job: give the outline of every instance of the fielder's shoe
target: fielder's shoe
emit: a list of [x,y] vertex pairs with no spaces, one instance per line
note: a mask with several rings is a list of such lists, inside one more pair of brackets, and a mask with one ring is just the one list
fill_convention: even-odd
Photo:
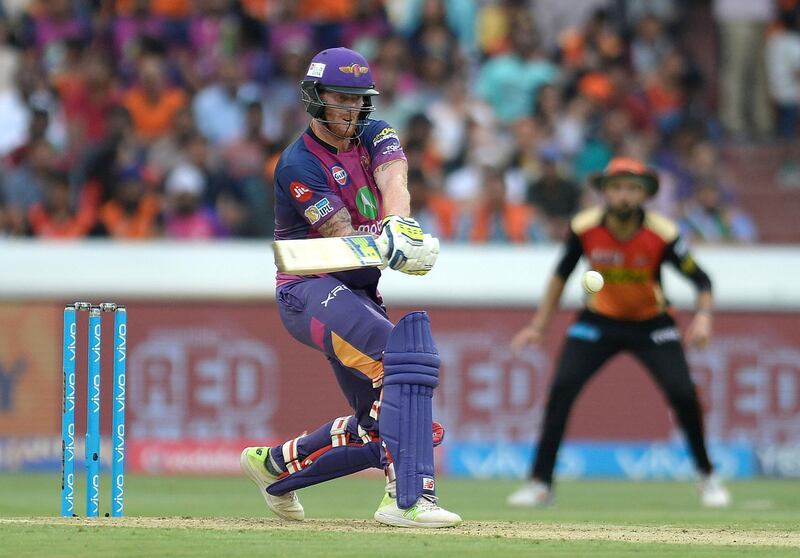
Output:
[[511,506],[520,507],[547,507],[553,504],[554,499],[551,487],[541,481],[535,480],[531,480],[525,485],[511,494],[507,499],[507,504]]
[[724,486],[719,478],[715,474],[701,476],[698,486],[702,505],[709,508],[719,508],[728,507],[731,503],[731,497],[730,493]]
[[278,476],[269,472],[265,466],[265,460],[269,455],[270,447],[248,447],[243,450],[240,457],[240,465],[244,473],[257,485],[269,508],[277,515],[283,519],[300,521],[304,519],[304,510],[293,490],[281,496],[275,496],[268,493],[266,489],[277,480]]
[[436,498],[429,496],[421,496],[414,505],[405,510],[398,508],[396,500],[386,492],[383,499],[374,515],[374,519],[383,524],[399,527],[411,527],[436,528],[453,527],[459,525],[462,521],[461,517],[438,506]]

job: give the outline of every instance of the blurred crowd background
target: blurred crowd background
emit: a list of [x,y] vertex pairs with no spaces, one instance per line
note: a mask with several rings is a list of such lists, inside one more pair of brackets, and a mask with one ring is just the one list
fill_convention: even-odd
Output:
[[750,153],[768,153],[776,172],[765,179],[784,192],[800,185],[795,149],[800,97],[800,39],[797,1],[749,0],[682,1],[672,0],[4,0],[0,6],[0,236],[154,238],[190,239],[271,236],[273,224],[273,169],[281,150],[308,126],[298,87],[311,57],[322,48],[345,46],[358,50],[370,60],[379,91],[376,116],[398,129],[408,160],[413,213],[428,231],[450,241],[535,243],[561,240],[571,214],[596,201],[585,180],[617,154],[645,158],[660,173],[661,189],[651,205],[675,219],[694,242],[759,242],[763,223],[752,215],[743,193],[764,187],[738,173]]

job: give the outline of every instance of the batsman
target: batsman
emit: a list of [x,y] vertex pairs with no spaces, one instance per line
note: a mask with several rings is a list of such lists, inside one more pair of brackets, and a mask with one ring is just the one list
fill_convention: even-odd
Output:
[[[304,510],[296,494],[296,490],[373,467],[385,470],[385,495],[373,517],[379,522],[392,526],[437,528],[458,525],[462,518],[438,506],[435,488],[433,448],[444,437],[442,428],[432,420],[431,396],[438,383],[439,358],[425,312],[411,312],[394,325],[389,319],[378,290],[379,268],[369,268],[310,276],[278,273],[276,299],[281,320],[293,338],[324,353],[353,412],[334,419],[311,431],[273,447],[246,447],[241,454],[241,468],[258,487],[271,510],[285,520],[304,520]],[[406,159],[396,131],[385,122],[369,118],[374,109],[371,97],[378,95],[367,60],[358,53],[342,47],[324,50],[314,57],[300,86],[302,100],[312,120],[305,132],[283,152],[275,171],[275,240],[375,234],[390,268],[411,275],[425,275],[434,265],[440,248],[437,239],[425,234],[410,214]]]

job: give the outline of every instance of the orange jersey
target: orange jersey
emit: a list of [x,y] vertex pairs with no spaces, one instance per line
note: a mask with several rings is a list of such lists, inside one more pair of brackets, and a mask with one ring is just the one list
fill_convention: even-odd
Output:
[[130,113],[132,120],[137,131],[145,140],[155,140],[165,135],[171,128],[176,113],[182,109],[187,103],[187,96],[181,89],[175,88],[166,89],[160,98],[154,102],[148,99],[141,88],[135,87],[124,96],[123,103]]
[[701,290],[712,288],[710,280],[694,261],[680,238],[677,225],[666,217],[651,211],[643,211],[641,215],[641,226],[629,239],[621,240],[614,236],[605,223],[605,208],[593,208],[581,212],[572,219],[565,253],[556,272],[566,280],[581,256],[587,257],[590,267],[603,275],[605,286],[601,291],[587,298],[587,309],[610,318],[622,320],[647,320],[668,311],[668,302],[663,293],[661,283],[661,266],[665,261],[673,264]]

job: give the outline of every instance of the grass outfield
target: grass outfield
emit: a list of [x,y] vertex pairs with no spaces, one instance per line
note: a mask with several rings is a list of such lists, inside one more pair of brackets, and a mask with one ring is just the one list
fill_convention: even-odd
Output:
[[[559,485],[556,506],[545,510],[515,510],[504,506],[504,498],[518,483],[507,481],[440,480],[438,490],[445,506],[460,513],[467,523],[461,528],[435,531],[401,530],[380,526],[370,519],[381,496],[381,478],[344,479],[302,491],[301,496],[309,520],[302,523],[286,523],[271,517],[255,487],[245,478],[130,477],[126,479],[126,519],[59,519],[59,479],[56,475],[0,475],[0,556],[74,556],[86,552],[111,556],[232,556],[355,557],[413,556],[415,551],[427,556],[594,556],[800,556],[800,502],[797,482],[760,480],[730,484],[735,500],[733,508],[714,512],[700,508],[691,483],[563,482]],[[85,511],[83,477],[77,475],[76,510]],[[108,475],[104,477],[101,510],[108,509]]]

